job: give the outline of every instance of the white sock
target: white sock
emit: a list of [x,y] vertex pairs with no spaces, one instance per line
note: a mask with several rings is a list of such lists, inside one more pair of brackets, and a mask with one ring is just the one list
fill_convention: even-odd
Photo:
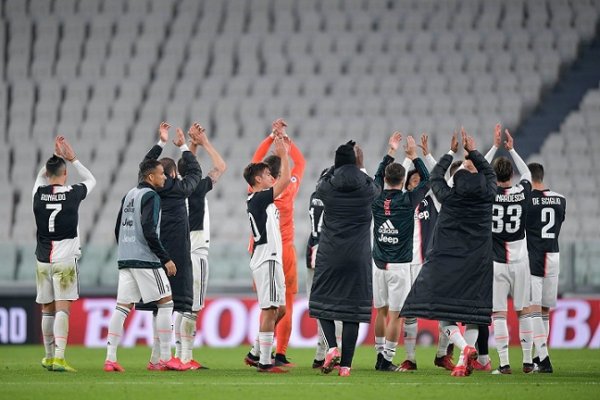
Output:
[[489,361],[489,355],[487,354],[485,355],[479,355],[478,357],[478,361],[481,365],[485,366]]
[[375,336],[375,349],[377,353],[383,353],[386,340],[384,335],[383,337]]
[[157,364],[160,360],[160,340],[158,336],[158,333],[156,323],[156,314],[154,314],[153,317],[153,340],[154,340],[151,353],[150,362],[153,364]]
[[175,338],[175,357],[181,359],[182,355],[182,345],[181,332],[182,326],[183,313],[178,311],[174,311],[173,316],[173,330]]
[[436,354],[437,357],[442,357],[446,356],[448,348],[450,342],[448,337],[445,333],[441,325],[442,324],[438,324],[439,335],[438,340],[438,346]]
[[156,319],[156,324],[160,347],[160,360],[165,361],[169,361],[171,357],[171,345],[172,331],[171,326],[173,307],[173,303],[171,300],[170,302],[159,304]]
[[477,340],[479,331],[477,325],[469,324],[467,324],[465,328],[464,336],[465,340],[469,346],[473,346],[474,347]]
[[415,360],[416,343],[417,335],[417,322],[416,318],[407,318],[404,322],[404,342],[406,353],[406,359],[414,362]]
[[519,336],[521,344],[523,355],[523,363],[531,364],[532,362],[533,331],[532,326],[532,322],[531,315],[529,313],[519,316]]
[[505,366],[509,365],[509,356],[508,349],[509,339],[507,323],[505,317],[494,317],[493,319],[494,335],[496,343],[496,347],[499,355],[500,362],[500,366]]
[[117,305],[112,315],[109,325],[107,340],[107,353],[106,360],[114,362],[118,361],[117,360],[117,349],[121,339],[123,332],[124,322],[129,314],[130,310],[125,307],[122,307]]
[[254,342],[253,346],[250,351],[251,354],[256,357],[260,356],[260,344],[259,337],[258,334]]
[[193,344],[196,332],[196,322],[197,314],[192,312],[185,312],[183,316],[181,324],[181,361],[184,363],[191,361],[193,357],[192,353],[193,351]]
[[544,324],[546,337],[546,342],[548,345],[550,328],[549,325],[549,314],[542,314],[542,320]]
[[383,355],[386,360],[391,362],[393,359],[396,353],[397,342],[393,342],[386,340],[385,339],[385,344],[384,348]]
[[449,341],[459,348],[462,351],[467,345],[467,344],[458,326],[453,324],[444,326],[444,331],[449,339]]
[[69,327],[69,313],[63,310],[58,310],[55,315],[54,326],[53,330],[55,339],[55,352],[54,357],[60,359],[64,359],[67,342]]
[[338,349],[341,353],[342,344],[342,340],[343,322],[341,321],[334,321],[335,327],[335,331],[337,346]]
[[316,360],[320,361],[325,359],[326,354],[327,350],[327,347],[323,338],[324,336],[321,326],[320,322],[317,318],[318,337],[317,348],[316,347],[315,360]]
[[274,332],[259,332],[258,338],[260,347],[260,364],[265,365],[271,365],[271,353],[273,345],[274,337]]
[[43,336],[43,340],[46,356],[45,354],[45,358],[50,359],[54,357],[55,348],[54,331],[54,322],[55,318],[54,313],[50,313],[42,312],[42,316],[41,327]]

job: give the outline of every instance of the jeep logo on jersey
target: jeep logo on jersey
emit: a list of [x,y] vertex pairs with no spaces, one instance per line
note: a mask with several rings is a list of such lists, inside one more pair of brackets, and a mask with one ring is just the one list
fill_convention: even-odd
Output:
[[398,230],[396,229],[389,219],[388,219],[379,227],[378,232],[378,233],[385,234],[398,234]]

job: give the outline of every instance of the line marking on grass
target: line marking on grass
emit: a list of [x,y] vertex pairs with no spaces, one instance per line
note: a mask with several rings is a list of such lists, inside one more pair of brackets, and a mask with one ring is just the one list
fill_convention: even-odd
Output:
[[[27,382],[26,385],[35,385],[39,386],[52,385],[70,386],[75,385],[174,385],[203,386],[256,386],[260,385],[275,386],[300,385],[327,386],[350,386],[354,384],[361,384],[370,383],[362,380],[359,382],[245,382],[177,382],[159,382],[153,381],[145,382],[133,381],[129,382],[125,381],[87,382]],[[461,385],[465,386],[470,385],[517,385],[521,386],[530,384],[535,385],[541,384],[546,385],[559,385],[563,386],[576,385],[600,385],[600,382],[593,381],[585,382],[547,382],[542,382],[445,382],[393,382],[381,383],[385,385],[403,386],[436,385],[442,386],[449,385]],[[23,385],[25,382],[1,382],[0,386],[11,385]]]

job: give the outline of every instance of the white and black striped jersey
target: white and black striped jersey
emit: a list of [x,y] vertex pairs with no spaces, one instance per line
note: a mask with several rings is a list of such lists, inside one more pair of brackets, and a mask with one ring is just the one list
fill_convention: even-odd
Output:
[[525,232],[527,217],[527,212],[530,202],[532,186],[529,180],[523,179],[518,185],[507,188],[498,187],[493,207],[492,227],[494,252],[494,261],[502,263],[510,263],[526,259],[527,255],[527,245],[525,237]]
[[531,199],[527,216],[527,242],[529,255],[530,269],[532,275],[543,277],[547,275],[547,253],[559,253],[559,244],[558,240],[562,224],[565,218],[566,210],[566,198],[561,194],[545,189],[543,190],[532,190]]
[[427,250],[428,250],[432,242],[433,232],[441,206],[431,191],[419,204],[415,209],[414,219],[415,221],[413,239],[413,253],[412,264],[423,264],[425,260]]
[[80,241],[78,235],[78,214],[80,203],[86,196],[88,191],[85,184],[80,183],[72,186],[50,185],[39,186],[33,194],[33,209],[35,217],[37,230],[37,237],[36,256],[38,261],[45,263],[71,260],[80,256]]
[[254,269],[261,265],[264,261],[273,260],[282,263],[282,242],[279,221],[279,212],[274,203],[274,192],[272,187],[266,190],[249,194],[247,201],[247,210],[254,242],[253,250],[250,264],[250,268]]
[[321,199],[316,196],[316,192],[313,192],[310,197],[309,212],[311,227],[311,232],[307,243],[306,264],[307,268],[315,268],[316,253],[314,254],[318,245],[322,227],[324,214],[324,205]]

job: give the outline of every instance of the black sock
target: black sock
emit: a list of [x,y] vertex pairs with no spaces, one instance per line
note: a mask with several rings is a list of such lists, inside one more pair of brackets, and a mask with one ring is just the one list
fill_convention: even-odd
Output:
[[319,319],[323,333],[325,337],[325,342],[328,348],[337,347],[337,344],[335,330],[335,324],[333,320]]
[[486,325],[478,325],[478,329],[479,331],[478,335],[477,344],[478,353],[480,356],[483,355],[488,355],[489,351],[488,347],[489,337],[489,327]]
[[340,366],[345,367],[351,367],[352,362],[356,346],[358,336],[359,326],[359,322],[343,322],[342,339],[342,350]]

